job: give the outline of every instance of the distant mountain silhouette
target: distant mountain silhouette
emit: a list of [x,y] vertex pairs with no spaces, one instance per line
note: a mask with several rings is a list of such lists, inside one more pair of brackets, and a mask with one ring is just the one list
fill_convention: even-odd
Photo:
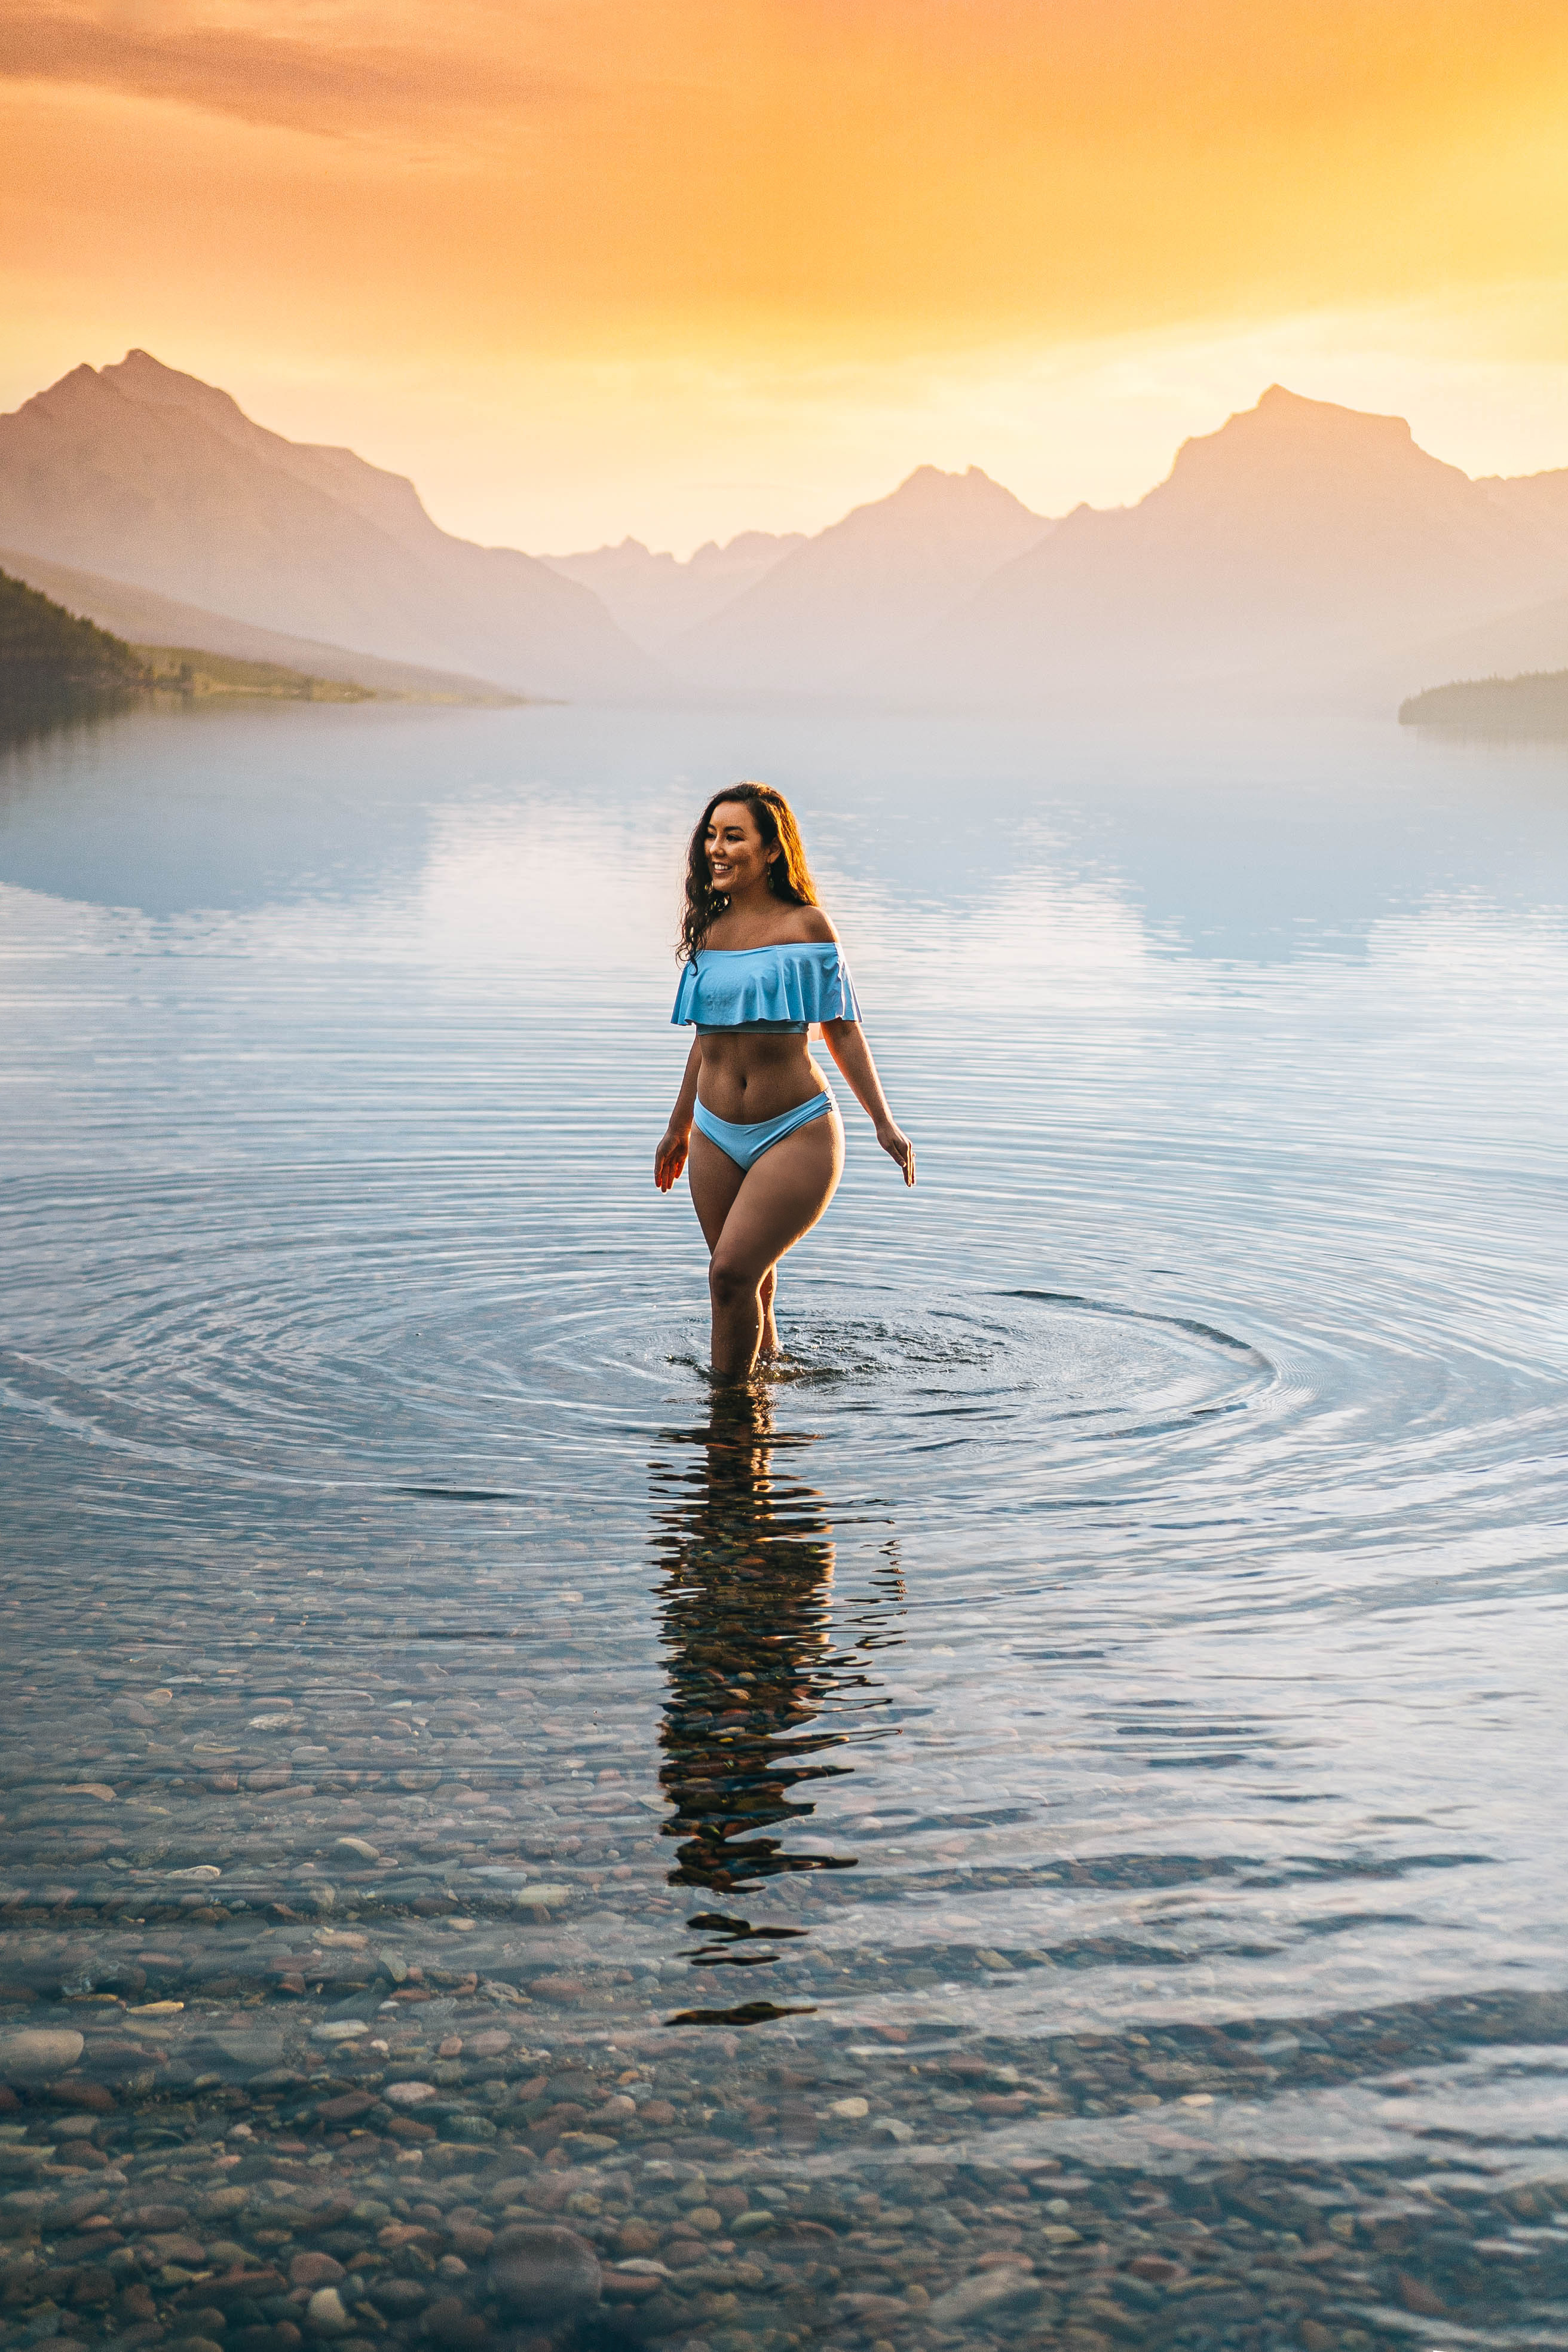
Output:
[[856,682],[876,661],[906,646],[1011,558],[1037,544],[1054,528],[975,467],[958,476],[923,465],[887,498],[862,506],[800,546],[714,616],[669,644],[670,667],[710,689],[830,690]]
[[1532,520],[1546,528],[1568,532],[1568,467],[1518,478],[1479,477],[1476,484],[1502,512]]
[[363,687],[374,694],[436,701],[495,705],[516,698],[491,682],[376,656],[269,630],[199,608],[135,585],[0,546],[0,567],[68,609],[134,645],[192,647],[216,655],[302,671],[318,677]]
[[1427,640],[1379,665],[1374,674],[1384,700],[1443,682],[1561,671],[1568,667],[1568,594],[1501,614],[1468,628]]
[[[1521,674],[1559,673],[1568,668],[1568,592],[1498,611],[1487,618],[1402,648],[1372,671],[1384,701],[1446,681],[1512,680]],[[1568,468],[1529,477],[1480,478],[1477,484],[1501,511],[1518,520],[1533,522],[1568,544]]]
[[542,558],[550,567],[595,592],[626,634],[647,650],[661,655],[674,638],[730,604],[805,541],[805,533],[772,534],[758,530],[743,532],[722,546],[709,541],[684,562],[667,552],[654,553],[635,538],[586,552]]
[[1554,476],[1482,485],[1418,449],[1405,422],[1302,399],[1277,385],[1214,434],[1184,444],[1169,478],[1133,507],[1110,511],[1077,509],[1038,545],[995,572],[963,606],[865,677],[864,684],[905,694],[1016,698],[1087,686],[1248,676],[1293,682],[1320,681],[1366,667],[1374,657],[1568,587],[1568,543]]
[[523,693],[614,695],[643,690],[658,681],[656,666],[624,635],[593,593],[528,555],[456,540],[430,521],[411,485],[341,449],[296,445],[251,423],[226,394],[138,352],[100,373],[82,365],[0,422],[0,542],[272,630],[417,664],[479,674]]

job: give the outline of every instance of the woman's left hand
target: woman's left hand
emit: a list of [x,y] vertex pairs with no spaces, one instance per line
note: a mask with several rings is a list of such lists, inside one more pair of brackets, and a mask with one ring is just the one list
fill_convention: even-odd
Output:
[[895,1124],[889,1121],[876,1128],[877,1141],[900,1168],[907,1187],[913,1187],[916,1181],[915,1150],[912,1143]]

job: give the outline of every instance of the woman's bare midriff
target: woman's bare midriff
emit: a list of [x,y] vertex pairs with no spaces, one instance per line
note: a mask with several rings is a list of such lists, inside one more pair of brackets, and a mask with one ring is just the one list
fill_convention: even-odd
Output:
[[802,1036],[732,1033],[702,1034],[699,1099],[714,1117],[733,1124],[751,1124],[776,1118],[824,1090],[820,1075],[807,1049],[807,1040]]

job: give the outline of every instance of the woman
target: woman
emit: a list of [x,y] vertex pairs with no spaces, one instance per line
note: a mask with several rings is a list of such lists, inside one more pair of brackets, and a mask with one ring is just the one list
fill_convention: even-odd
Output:
[[685,961],[671,1022],[697,1027],[680,1092],[656,1155],[655,1183],[668,1192],[689,1162],[693,1202],[710,1252],[713,1370],[721,1379],[743,1380],[777,1351],[776,1262],[821,1217],[843,1171],[844,1139],[837,1108],[807,1049],[808,1028],[818,1021],[829,1051],[909,1186],[915,1182],[914,1148],[891,1118],[859,1022],[858,1009],[832,924],[818,905],[793,813],[781,793],[747,782],[715,794],[694,829],[689,845],[681,946]]

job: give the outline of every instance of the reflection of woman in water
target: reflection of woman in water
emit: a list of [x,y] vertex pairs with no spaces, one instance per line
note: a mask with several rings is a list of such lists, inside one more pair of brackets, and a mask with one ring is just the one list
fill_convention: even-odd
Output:
[[820,1218],[838,1182],[844,1154],[842,1122],[805,1042],[817,1022],[832,1056],[910,1186],[915,1182],[915,1150],[892,1119],[861,1027],[854,991],[831,923],[818,905],[794,816],[782,793],[750,782],[714,795],[694,829],[689,846],[682,935],[683,968],[672,1021],[697,1027],[681,1088],[655,1159],[656,1183],[668,1192],[689,1162],[692,1198],[710,1254],[713,1370],[721,1379],[742,1379],[779,1351],[774,1307],[777,1261]]
[[[864,1668],[834,1658],[829,1615],[836,1547],[820,1496],[801,1483],[773,1478],[771,1410],[766,1396],[732,1389],[717,1396],[709,1425],[688,1433],[689,1467],[661,1475],[668,1500],[659,1513],[656,1542],[667,1580],[661,1612],[670,1684],[661,1734],[660,1781],[676,1810],[664,1832],[679,1841],[674,1883],[726,1896],[780,1874],[850,1867],[853,1863],[821,1852],[785,1853],[775,1832],[811,1815],[800,1785],[847,1769],[825,1762],[823,1751],[843,1747],[844,1731],[811,1728],[826,1700],[842,1699],[864,1681]],[[747,1935],[743,1922],[704,1919],[698,1923]]]

